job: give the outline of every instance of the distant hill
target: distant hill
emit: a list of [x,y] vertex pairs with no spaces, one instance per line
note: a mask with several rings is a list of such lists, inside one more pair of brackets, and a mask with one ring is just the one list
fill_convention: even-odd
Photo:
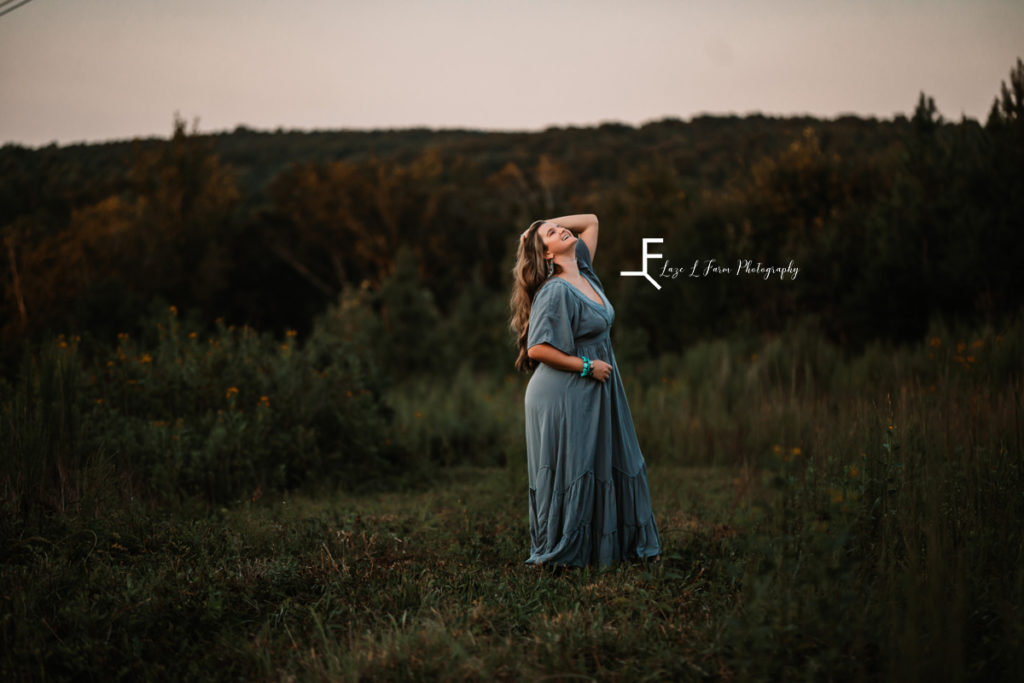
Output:
[[[857,346],[875,338],[910,340],[922,334],[933,316],[993,320],[1019,309],[1024,283],[1014,256],[1024,252],[1020,227],[1022,187],[1021,123],[1010,91],[1004,88],[1005,114],[997,102],[985,126],[974,120],[944,121],[923,92],[910,119],[700,116],[688,121],[667,118],[636,127],[617,123],[526,132],[488,132],[468,130],[258,131],[243,127],[225,133],[199,134],[177,119],[171,137],[29,149],[12,144],[0,148],[0,223],[5,245],[1,335],[10,341],[55,330],[90,329],[106,335],[130,325],[155,301],[171,302],[209,321],[216,317],[266,327],[302,326],[347,288],[379,288],[393,274],[399,247],[408,247],[418,287],[428,292],[442,319],[459,309],[459,300],[492,301],[489,325],[503,326],[517,235],[532,219],[581,212],[598,213],[602,228],[596,267],[619,311],[616,325],[632,327],[653,354],[705,334],[777,329],[794,316],[813,316],[837,342]],[[780,266],[794,260],[803,270],[794,282],[760,283],[752,277],[677,283],[662,293],[618,271],[637,267],[643,236],[661,236],[674,263],[711,258],[728,263],[742,257]]]

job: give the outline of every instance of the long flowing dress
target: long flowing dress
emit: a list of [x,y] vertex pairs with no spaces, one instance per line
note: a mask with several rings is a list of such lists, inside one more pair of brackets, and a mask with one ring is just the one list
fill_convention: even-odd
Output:
[[612,365],[612,372],[605,382],[541,363],[536,367],[524,394],[529,490],[530,555],[525,563],[574,566],[605,565],[627,559],[652,557],[661,553],[659,534],[653,513],[646,470],[609,335],[615,313],[592,266],[590,252],[584,241],[578,238],[575,253],[580,272],[597,291],[605,304],[600,305],[561,277],[550,277],[538,290],[531,305],[526,348],[544,342],[568,354],[602,360]]

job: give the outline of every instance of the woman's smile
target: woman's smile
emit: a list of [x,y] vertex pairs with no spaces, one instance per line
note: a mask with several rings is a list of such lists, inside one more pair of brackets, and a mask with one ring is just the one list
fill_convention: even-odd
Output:
[[[562,247],[563,243],[571,243],[578,239],[571,230],[563,226],[551,223],[547,223],[543,228],[542,239],[551,254],[564,252]],[[557,248],[553,245],[559,245]],[[545,256],[550,257],[550,254]]]

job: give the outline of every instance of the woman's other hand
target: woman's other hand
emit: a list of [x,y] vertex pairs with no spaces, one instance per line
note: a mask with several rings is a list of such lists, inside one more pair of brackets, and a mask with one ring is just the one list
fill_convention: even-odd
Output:
[[603,382],[610,376],[612,370],[612,366],[606,362],[598,359],[590,360],[591,370],[591,375],[596,379]]

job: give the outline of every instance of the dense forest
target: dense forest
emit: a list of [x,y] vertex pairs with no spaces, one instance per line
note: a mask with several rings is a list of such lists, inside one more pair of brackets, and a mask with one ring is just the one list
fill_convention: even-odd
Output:
[[[619,124],[501,133],[452,130],[261,132],[240,127],[229,133],[202,134],[175,115],[172,137],[31,149],[9,144],[0,150],[0,216],[5,262],[0,280],[3,362],[10,367],[22,342],[61,332],[87,333],[105,341],[134,330],[149,309],[173,305],[209,328],[215,319],[266,330],[308,332],[314,315],[347,296],[364,304],[407,372],[423,367],[422,345],[466,340],[460,358],[508,372],[514,359],[506,312],[517,235],[533,218],[580,212],[596,212],[603,228],[595,267],[617,309],[616,333],[625,354],[661,355],[713,335],[777,331],[793,318],[808,318],[835,343],[854,350],[875,339],[898,341],[920,338],[932,318],[995,322],[1019,310],[1024,290],[1022,211],[1024,199],[1024,66],[1019,59],[994,101],[986,121],[946,121],[923,91],[911,116],[884,120],[714,116],[658,120],[639,127]],[[738,259],[799,268],[799,277],[690,277],[664,281],[661,290],[619,271],[639,269],[643,237],[660,237],[665,263],[651,262],[651,271],[713,260],[734,269]]]

